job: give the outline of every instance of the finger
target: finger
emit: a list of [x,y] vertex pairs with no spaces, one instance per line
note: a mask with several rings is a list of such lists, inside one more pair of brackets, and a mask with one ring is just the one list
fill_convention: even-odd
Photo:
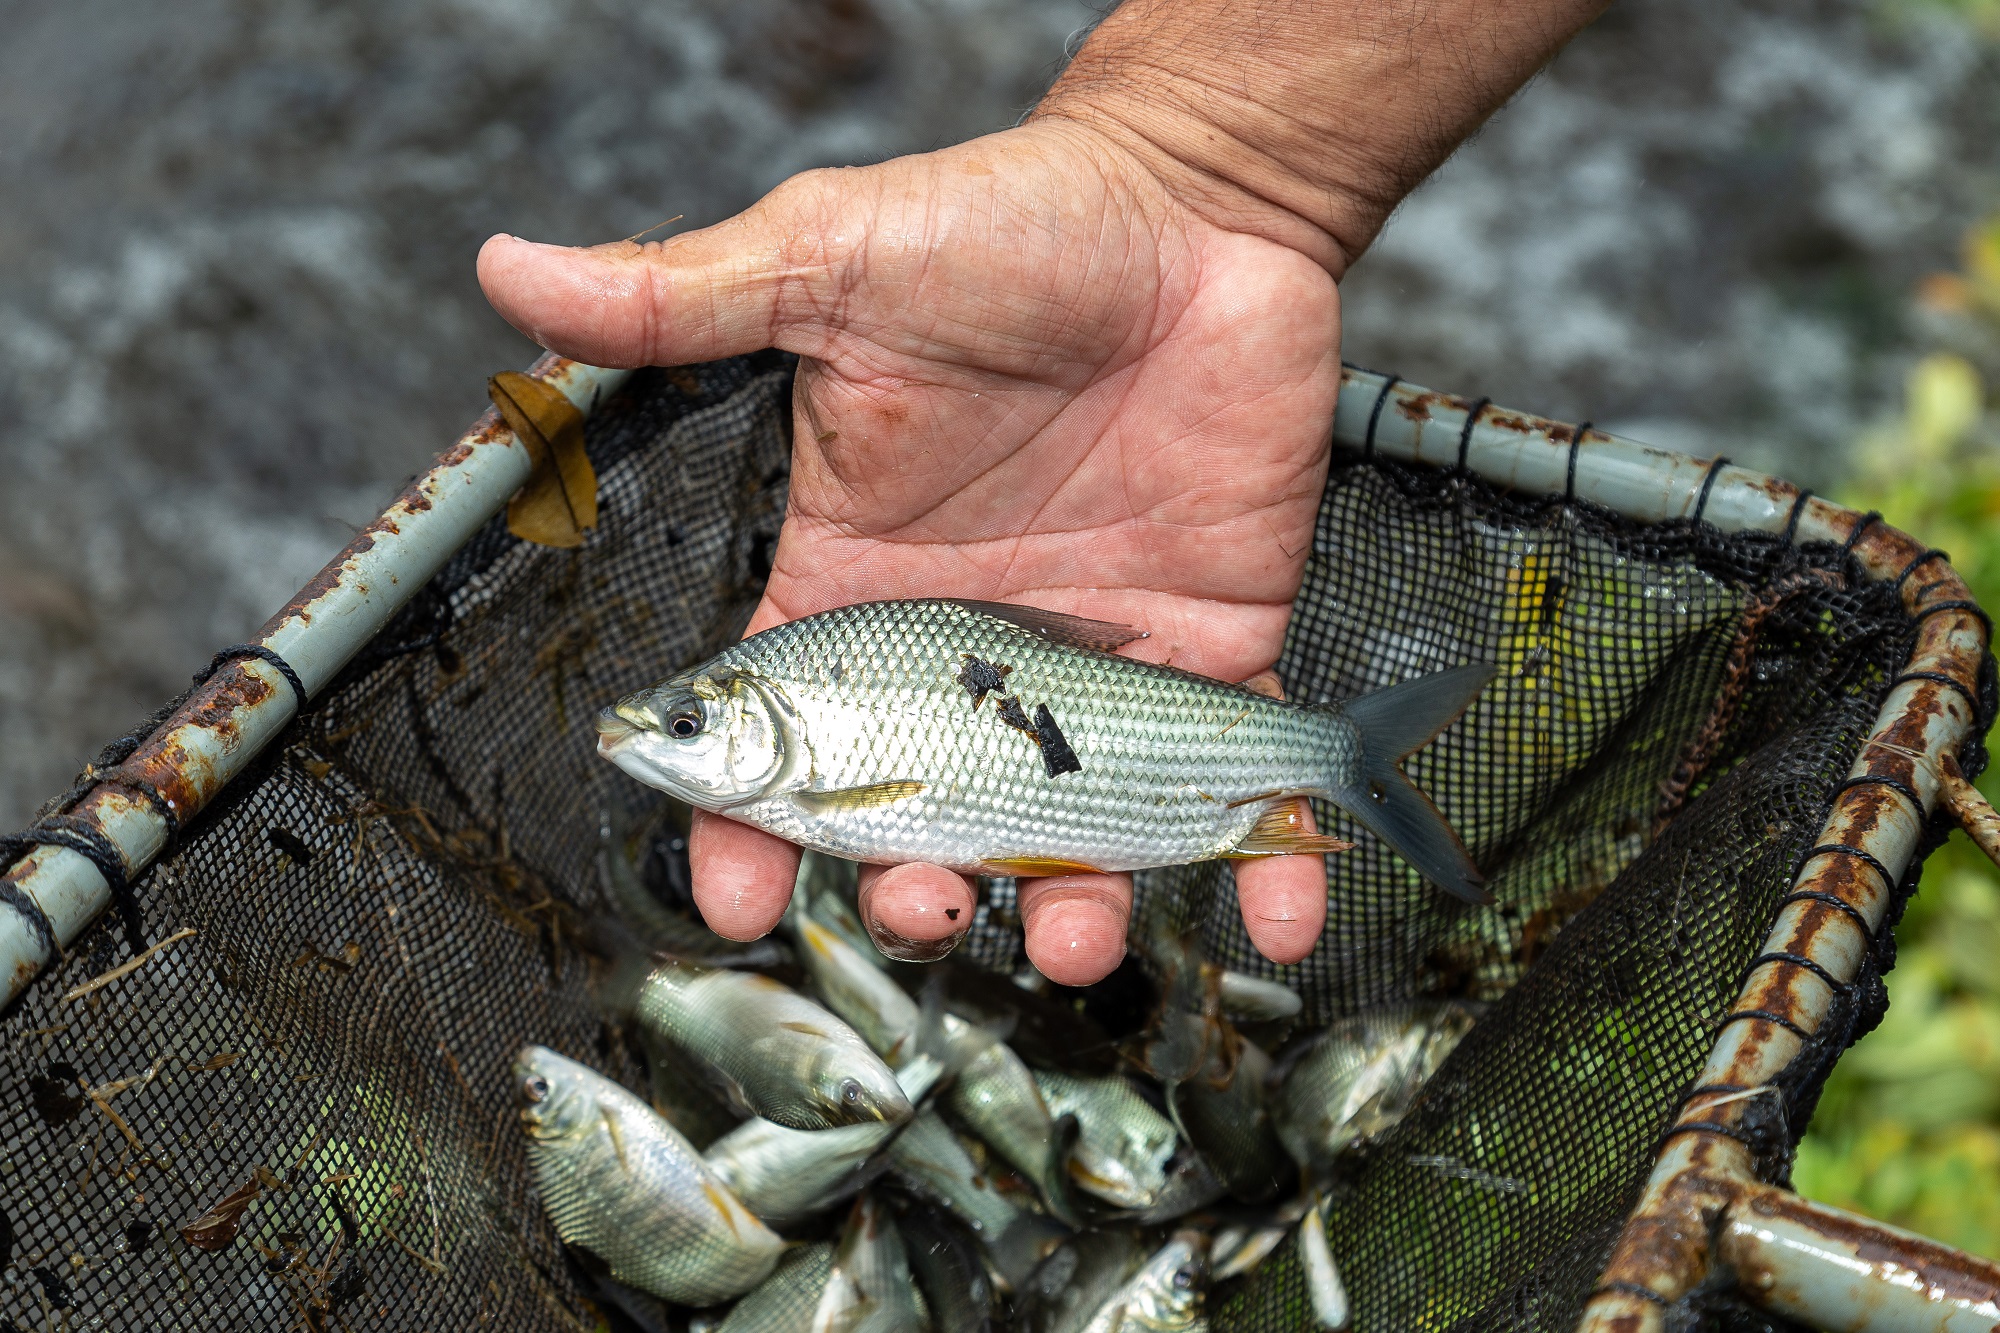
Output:
[[971,926],[977,899],[969,878],[935,865],[912,863],[890,867],[862,866],[859,881],[860,915],[878,949],[888,957],[907,962],[932,962],[950,953]]
[[1252,942],[1267,959],[1280,964],[1296,963],[1310,954],[1323,930],[1327,911],[1327,880],[1323,855],[1276,856],[1235,861],[1235,872],[1241,915]]
[[1275,671],[1268,669],[1256,674],[1241,682],[1242,687],[1251,691],[1269,698],[1282,700],[1284,696],[1282,685]]
[[1082,874],[1018,881],[1017,900],[1029,959],[1042,974],[1059,985],[1080,986],[1091,984],[1110,974],[1126,955],[1125,935],[1131,912],[1133,886],[1130,874]]
[[842,224],[854,186],[837,172],[823,171],[796,176],[734,219],[660,243],[618,242],[586,248],[542,244],[503,234],[488,239],[478,258],[478,279],[494,308],[519,330],[546,348],[591,364],[610,366],[671,365],[711,360],[787,343],[782,333],[789,325],[822,320],[834,306],[865,227]]
[[[1326,868],[1321,855],[1294,855],[1245,860],[1234,863],[1240,909],[1252,942],[1268,959],[1283,964],[1294,963],[1309,955],[1323,930],[1326,914]],[[1268,669],[1242,682],[1245,688],[1276,700],[1285,697],[1277,673]],[[1309,807],[1302,808],[1305,832],[1318,831]]]
[[747,825],[698,809],[693,816],[688,846],[694,900],[708,928],[726,938],[745,942],[766,935],[778,924],[790,902],[802,856],[799,847]]

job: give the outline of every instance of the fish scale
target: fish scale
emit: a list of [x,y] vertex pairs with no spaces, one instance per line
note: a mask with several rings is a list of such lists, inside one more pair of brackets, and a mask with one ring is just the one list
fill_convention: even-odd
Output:
[[[1229,803],[1269,793],[1319,789],[1351,740],[1310,710],[1185,673],[1068,646],[951,602],[866,604],[782,626],[724,652],[718,662],[778,683],[807,722],[816,790],[849,789],[900,780],[925,782],[924,792],[886,806],[818,814],[780,796],[730,812],[779,834],[864,861],[891,851],[964,868],[1014,857],[1052,855],[1105,869],[1129,869],[1209,858],[1234,847],[1257,821],[1266,801],[1231,809]],[[1004,722],[992,695],[977,706],[958,678],[968,657],[1010,668],[1003,685],[1027,712],[1046,704],[1083,769],[1050,778],[1036,740]]]

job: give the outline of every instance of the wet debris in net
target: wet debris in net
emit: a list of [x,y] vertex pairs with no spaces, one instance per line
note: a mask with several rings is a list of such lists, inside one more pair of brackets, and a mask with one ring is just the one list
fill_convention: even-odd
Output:
[[200,1217],[179,1229],[180,1238],[190,1247],[212,1252],[227,1249],[237,1237],[244,1213],[262,1195],[263,1187],[259,1179],[254,1177],[220,1199]]

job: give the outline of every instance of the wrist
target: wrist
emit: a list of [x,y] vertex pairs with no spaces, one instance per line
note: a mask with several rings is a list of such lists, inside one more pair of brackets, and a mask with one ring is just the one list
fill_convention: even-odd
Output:
[[1135,156],[1178,202],[1219,227],[1266,237],[1308,255],[1338,279],[1367,246],[1398,202],[1602,7],[1606,0],[1324,0],[1308,6],[1259,0],[1126,0],[1092,35],[1033,114],[1080,123]]

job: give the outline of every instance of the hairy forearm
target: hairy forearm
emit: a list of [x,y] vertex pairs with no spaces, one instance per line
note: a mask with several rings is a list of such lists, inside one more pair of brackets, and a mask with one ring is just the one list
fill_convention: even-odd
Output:
[[1034,114],[1086,124],[1134,154],[1182,201],[1221,226],[1266,236],[1308,254],[1338,278],[1373,238],[1395,205],[1605,6],[1609,0],[1127,0],[1095,32]]

